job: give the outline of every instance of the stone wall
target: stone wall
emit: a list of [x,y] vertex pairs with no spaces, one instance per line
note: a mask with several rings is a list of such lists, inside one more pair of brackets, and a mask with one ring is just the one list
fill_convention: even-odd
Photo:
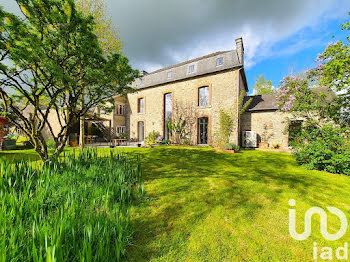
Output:
[[[173,105],[173,119],[177,119],[181,114],[187,124],[187,128],[188,138],[192,144],[197,144],[197,119],[200,117],[208,117],[209,121],[209,144],[214,143],[219,126],[219,116],[220,108],[235,111],[237,106],[237,98],[239,82],[239,70],[233,69],[209,75],[197,77],[190,79],[171,83],[155,87],[140,89],[137,93],[128,94],[127,99],[127,108],[126,125],[129,127],[128,132],[129,138],[137,138],[137,125],[139,121],[144,121],[145,137],[152,131],[157,131],[164,136],[164,95],[167,93],[172,93]],[[209,86],[210,105],[204,108],[198,106],[198,87]],[[145,99],[145,113],[138,113],[138,99],[142,97]],[[230,140],[234,143],[238,143],[238,128],[235,129]]]
[[288,131],[287,133],[288,126],[288,114],[274,110],[272,111],[264,111],[246,112],[242,115],[241,120],[241,131],[253,131],[257,132],[258,138],[258,143],[260,143],[260,147],[264,148],[264,143],[268,148],[272,148],[272,143],[276,143],[283,149],[288,149]]

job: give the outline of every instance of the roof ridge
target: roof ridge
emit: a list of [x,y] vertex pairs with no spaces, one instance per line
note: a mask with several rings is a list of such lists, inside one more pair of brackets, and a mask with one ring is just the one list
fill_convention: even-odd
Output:
[[235,50],[227,50],[225,51],[219,51],[206,55],[196,58],[195,58],[182,62],[172,65],[159,69],[149,73],[148,75],[154,74],[157,73],[173,68],[177,67],[190,63],[194,62],[211,57],[221,54],[227,53]]

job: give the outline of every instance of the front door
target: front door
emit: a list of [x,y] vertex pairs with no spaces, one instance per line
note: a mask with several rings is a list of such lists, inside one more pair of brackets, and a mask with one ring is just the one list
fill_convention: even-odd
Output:
[[201,117],[203,118],[198,118],[198,144],[208,144],[208,118],[206,117]]

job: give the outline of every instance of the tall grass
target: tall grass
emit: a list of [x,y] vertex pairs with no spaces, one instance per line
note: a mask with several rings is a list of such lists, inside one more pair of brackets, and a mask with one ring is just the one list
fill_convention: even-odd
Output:
[[0,162],[0,261],[121,261],[125,254],[126,247],[130,243],[131,233],[128,211],[132,201],[140,197],[143,193],[142,173],[139,159],[130,159],[126,156],[110,151],[106,156],[98,156],[97,150],[87,150],[67,154],[49,164],[22,162],[14,163]]

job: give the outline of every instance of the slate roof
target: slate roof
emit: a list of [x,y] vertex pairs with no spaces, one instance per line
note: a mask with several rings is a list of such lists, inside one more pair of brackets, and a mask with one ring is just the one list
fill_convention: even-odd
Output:
[[[184,62],[160,69],[150,73],[145,73],[142,81],[139,79],[134,82],[133,87],[136,88],[145,88],[173,82],[207,74],[214,73],[234,68],[239,68],[244,66],[239,62],[238,56],[236,50],[230,50],[228,51],[223,51],[217,52],[204,56]],[[192,73],[188,73],[188,68],[191,64],[195,66],[195,71]],[[217,67],[217,58],[223,57],[223,64]],[[168,72],[172,71],[172,77],[168,79]]]
[[276,96],[273,94],[269,95],[264,95],[246,96],[244,99],[244,104],[250,99],[252,98],[252,102],[250,104],[247,109],[247,111],[261,111],[274,110],[278,110],[277,101]]

